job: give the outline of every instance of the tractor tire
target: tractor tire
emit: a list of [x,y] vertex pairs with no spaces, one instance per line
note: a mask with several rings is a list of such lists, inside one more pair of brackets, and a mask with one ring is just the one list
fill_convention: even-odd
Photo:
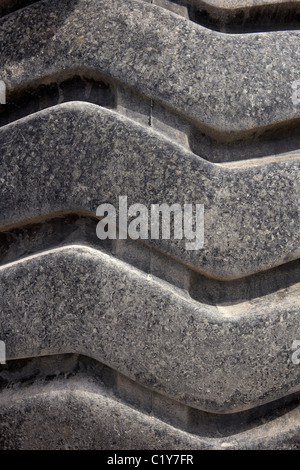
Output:
[[[96,449],[101,450],[300,449],[300,235],[299,213],[300,113],[300,1],[270,0],[34,0],[0,0],[0,168],[0,428],[0,450]],[[205,217],[200,238],[194,213],[194,245],[184,223],[183,237],[175,236],[175,217],[170,219],[170,236],[125,237],[116,218],[116,237],[99,237],[100,207],[115,207],[126,196],[128,205],[141,204],[150,215],[154,205],[201,208]]]

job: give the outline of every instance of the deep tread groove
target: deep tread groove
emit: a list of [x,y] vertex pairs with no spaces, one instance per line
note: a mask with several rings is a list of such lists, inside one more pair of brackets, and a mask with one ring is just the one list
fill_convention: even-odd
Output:
[[[19,0],[0,0],[0,79],[7,87],[6,104],[0,106],[0,363],[5,342],[7,363],[0,366],[0,449],[153,449],[157,450],[236,449],[300,449],[300,366],[295,363],[295,340],[300,340],[299,295],[300,282],[299,203],[300,112],[299,40],[300,28],[300,1],[272,0]],[[189,252],[183,240],[175,239],[171,220],[171,239],[99,240],[96,234],[96,207],[103,202],[117,205],[120,195],[128,196],[128,204],[143,203],[150,211],[150,203],[204,203],[204,248]]]
[[109,108],[115,108],[115,100],[114,93],[109,85],[103,82],[75,75],[71,78],[55,82],[37,85],[36,87],[25,87],[27,89],[8,91],[5,105],[0,105],[0,126],[3,126],[29,115],[58,104],[73,101],[83,101],[95,104]]
[[[69,70],[58,73],[51,77],[46,77],[35,84],[29,84],[20,88],[9,90],[7,94],[6,105],[0,105],[0,128],[17,120],[61,103],[73,101],[81,101],[96,104],[103,107],[116,110],[118,105],[118,87],[125,86],[113,82],[108,79],[92,77],[92,71],[78,72]],[[227,163],[243,161],[272,156],[275,160],[288,153],[300,150],[300,120],[296,120],[240,133],[219,133],[200,124],[196,126],[193,122],[186,119],[185,126],[189,129],[187,137],[190,149],[194,153],[212,163]],[[166,108],[160,118],[166,124],[174,118],[175,112]],[[147,99],[136,94],[137,99],[147,107],[148,103]],[[151,121],[153,126],[153,108],[156,112],[156,107],[150,98],[152,104],[150,104]],[[159,127],[154,126],[158,131],[163,133]],[[185,128],[180,129],[184,134]]]
[[16,11],[26,7],[35,3],[37,3],[41,0],[0,0],[0,18],[5,16]]
[[[204,2],[201,7],[201,1],[188,6],[189,16],[192,21],[204,27],[220,32],[230,34],[243,34],[259,32],[284,31],[291,30],[300,30],[300,3],[287,2],[274,5],[266,3],[264,6],[260,6],[248,8],[238,8],[227,11],[209,5]],[[190,3],[189,0],[171,0],[180,3]]]
[[[49,219],[39,223],[22,226],[9,231],[0,232],[0,267],[7,264],[37,253],[37,252],[64,246],[71,243],[90,246],[96,249],[100,249],[121,259],[127,260],[123,252],[115,254],[116,243],[111,240],[99,240],[96,236],[96,225],[99,219],[70,214],[55,218]],[[257,299],[285,289],[300,282],[300,259],[263,272],[232,281],[220,281],[208,278],[188,269],[188,274],[191,278],[188,290],[190,296],[202,304],[230,306]],[[132,256],[130,260],[131,264],[149,274],[153,274],[157,272],[151,262],[149,266],[141,266],[140,258],[150,259],[152,249],[140,242],[140,247],[136,251],[136,259]],[[180,277],[181,264],[175,261],[173,267]],[[176,283],[177,276],[175,274],[173,282]],[[170,261],[165,257],[166,264]],[[172,283],[172,277],[167,280]],[[164,276],[162,271],[159,276]]]
[[[38,358],[31,358],[8,362],[0,371],[0,392],[24,390],[25,393],[34,384],[41,389],[51,382],[64,384],[70,380],[81,380],[87,378],[104,389],[108,394],[112,394],[128,406],[132,407],[142,413],[151,415],[175,427],[191,434],[214,439],[236,436],[251,429],[255,434],[255,429],[286,415],[300,406],[300,392],[249,410],[230,414],[217,414],[205,412],[183,405],[173,400],[168,399],[168,407],[165,406],[166,398],[152,390],[150,400],[148,389],[138,385],[121,374],[91,358],[84,356],[69,354],[58,356],[45,356]],[[181,414],[174,415],[173,410],[181,407]]]

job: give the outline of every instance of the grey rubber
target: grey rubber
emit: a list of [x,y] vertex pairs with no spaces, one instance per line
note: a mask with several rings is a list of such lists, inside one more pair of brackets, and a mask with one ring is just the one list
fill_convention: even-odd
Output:
[[[0,1],[0,78],[7,86],[6,104],[0,107],[0,341],[5,343],[6,364],[0,364],[0,449],[299,449],[299,418],[300,368],[295,343],[300,340],[299,303],[299,232],[300,70],[298,10],[300,2],[242,1],[94,0]],[[128,204],[142,203],[150,210],[152,204],[204,204],[204,247],[195,251],[187,250],[184,239],[98,240],[96,208],[104,202],[117,206],[119,196],[128,196]]]

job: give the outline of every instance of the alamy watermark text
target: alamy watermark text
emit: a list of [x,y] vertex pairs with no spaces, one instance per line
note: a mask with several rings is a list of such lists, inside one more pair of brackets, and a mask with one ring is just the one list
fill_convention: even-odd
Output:
[[186,239],[185,246],[186,250],[198,250],[204,247],[204,204],[184,204],[183,207],[179,204],[174,204],[170,205],[166,203],[158,204],[151,204],[150,211],[144,204],[134,204],[128,207],[127,196],[119,196],[118,207],[118,218],[116,208],[111,204],[106,203],[101,205],[97,208],[96,215],[102,218],[97,225],[96,232],[99,239],[117,239],[117,225],[119,229],[119,239],[125,239],[130,238],[134,240],[141,239],[143,240],[150,239],[156,240],[160,238],[166,240],[170,239],[172,234],[176,240]]

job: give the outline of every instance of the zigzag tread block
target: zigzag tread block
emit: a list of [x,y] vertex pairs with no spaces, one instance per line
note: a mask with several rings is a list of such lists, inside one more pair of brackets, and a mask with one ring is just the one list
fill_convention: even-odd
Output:
[[[145,389],[133,388],[131,383],[107,368],[86,358],[67,355],[40,358],[28,361],[18,361],[18,372],[14,369],[1,372],[1,401],[0,444],[2,449],[64,449],[127,450],[131,449],[170,450],[194,450],[213,449],[217,450],[250,449],[297,449],[299,444],[299,408],[296,401],[289,403],[282,403],[278,411],[264,409],[264,418],[257,418],[263,410],[256,410],[256,419],[244,413],[225,417],[179,408],[177,404]],[[245,427],[238,425],[243,422]]]
[[[299,449],[299,423],[300,373],[295,346],[300,338],[299,305],[299,239],[300,57],[299,53],[300,1],[271,0],[75,0],[0,0],[0,76],[7,88],[7,104],[0,106],[0,449],[174,449]],[[101,202],[117,205],[119,196],[128,196],[128,204],[200,204],[204,205],[204,248],[194,251],[186,250],[185,240],[109,240],[98,240],[96,209]]]
[[[292,99],[294,92],[293,85],[299,78],[300,55],[298,46],[299,32],[293,31],[235,36],[224,36],[196,25],[172,13],[137,0],[118,1],[102,0],[91,0],[80,2],[50,0],[32,5],[1,20],[0,45],[1,64],[0,73],[8,88],[17,87],[58,71],[80,67],[91,68],[124,83],[138,91],[215,130],[227,132],[241,132],[299,118],[299,108]],[[16,34],[15,21],[22,23],[26,35],[22,37],[21,30]]]
[[149,244],[156,247],[211,277],[222,279],[235,279],[296,259],[299,255],[299,220],[297,216],[299,204],[299,159],[295,158],[254,166],[235,168],[225,168],[211,164],[173,144],[153,131],[149,131],[112,111],[85,103],[67,103],[41,112],[0,129],[1,171],[3,176],[1,183],[1,225],[5,231],[10,225],[58,212],[71,211],[88,212],[95,215],[97,207],[103,202],[117,205],[119,196],[127,195],[128,205],[137,202],[148,206],[157,203],[192,203],[204,204],[205,241],[203,250],[186,251],[184,240],[144,240]]
[[[226,413],[250,408],[282,397],[299,389],[299,370],[291,361],[290,333],[299,334],[299,319],[296,314],[298,306],[299,284],[263,297],[244,311],[236,312],[228,308],[226,314],[220,312],[216,307],[193,300],[173,291],[169,285],[97,250],[73,245],[52,250],[3,266],[0,271],[1,285],[1,336],[7,344],[7,356],[9,360],[53,354],[78,353],[95,358],[140,383],[195,408],[213,412]],[[47,279],[51,279],[51,286],[47,289]]]

